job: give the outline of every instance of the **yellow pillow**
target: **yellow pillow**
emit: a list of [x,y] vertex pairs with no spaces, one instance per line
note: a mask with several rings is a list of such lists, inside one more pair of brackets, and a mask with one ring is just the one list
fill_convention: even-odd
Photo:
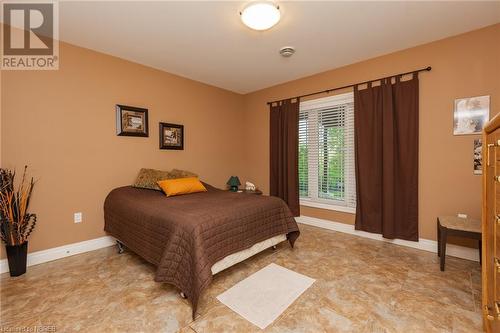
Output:
[[159,181],[157,183],[162,190],[163,190],[167,197],[179,195],[186,194],[201,192],[205,192],[207,191],[203,184],[199,181],[197,177],[189,177],[187,178],[168,179]]

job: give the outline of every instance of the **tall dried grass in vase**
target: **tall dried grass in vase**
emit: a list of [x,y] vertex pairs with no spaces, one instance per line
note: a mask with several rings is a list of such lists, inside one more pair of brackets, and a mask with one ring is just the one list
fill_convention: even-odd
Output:
[[0,169],[0,236],[2,241],[9,246],[21,245],[26,242],[28,237],[33,230],[36,224],[36,214],[28,213],[29,205],[35,182],[32,177],[29,181],[27,178],[27,166],[25,166],[21,181],[16,190],[14,182],[16,174],[14,170]]

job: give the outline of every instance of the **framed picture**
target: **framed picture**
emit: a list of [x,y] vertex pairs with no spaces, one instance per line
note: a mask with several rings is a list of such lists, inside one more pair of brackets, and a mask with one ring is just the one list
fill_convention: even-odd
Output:
[[482,175],[482,139],[475,139],[474,141],[473,152],[474,156],[473,161],[473,173],[476,175]]
[[175,124],[163,123],[159,123],[159,145],[160,149],[180,150],[184,150],[184,126]]
[[477,97],[472,97],[468,98],[456,99],[454,105],[454,135],[480,134],[485,124],[489,119],[489,114],[490,96],[479,96]]
[[122,105],[116,105],[116,134],[120,136],[128,136],[147,137],[149,136],[148,123],[148,111],[147,109],[128,106]]

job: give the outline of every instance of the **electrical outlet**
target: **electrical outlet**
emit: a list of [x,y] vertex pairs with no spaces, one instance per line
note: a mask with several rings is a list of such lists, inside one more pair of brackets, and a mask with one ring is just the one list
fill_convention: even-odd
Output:
[[458,213],[458,217],[461,218],[465,218],[463,219],[467,218],[467,214]]
[[82,213],[80,212],[76,212],[78,213],[74,213],[74,223],[81,223],[82,221]]

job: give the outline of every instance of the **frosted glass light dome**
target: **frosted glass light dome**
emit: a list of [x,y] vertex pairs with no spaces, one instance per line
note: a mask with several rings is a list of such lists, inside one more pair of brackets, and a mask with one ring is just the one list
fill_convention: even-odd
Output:
[[269,29],[275,25],[279,22],[281,16],[280,12],[279,7],[271,2],[266,2],[263,1],[259,2],[253,2],[249,4],[244,8],[240,14],[242,22],[247,26],[252,29],[257,30],[265,30]]

